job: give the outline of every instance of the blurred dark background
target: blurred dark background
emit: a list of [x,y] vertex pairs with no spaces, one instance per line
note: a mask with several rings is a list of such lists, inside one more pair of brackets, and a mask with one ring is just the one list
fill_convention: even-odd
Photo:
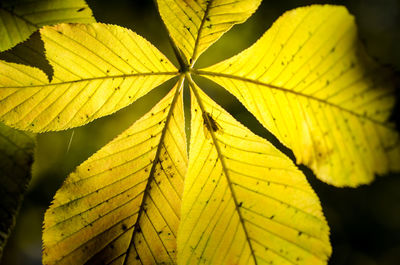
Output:
[[[61,185],[66,176],[78,165],[121,132],[152,107],[167,91],[174,83],[170,81],[127,108],[113,115],[98,120],[86,126],[56,133],[47,133],[39,135],[36,159],[33,170],[33,178],[14,231],[5,250],[2,265],[41,265],[41,230],[44,213],[56,191]],[[304,169],[310,182],[320,199],[331,230],[331,242],[334,250],[329,265],[400,265],[400,174],[393,174],[379,177],[370,185],[354,189],[333,187],[318,181],[309,170]],[[370,55],[382,63],[390,65],[398,72],[400,68],[400,0],[298,1],[282,0],[278,1],[264,0],[258,11],[244,24],[236,26],[202,56],[198,65],[205,66],[229,57],[247,47],[260,37],[283,12],[299,6],[321,3],[340,4],[345,5],[356,18],[360,36]],[[154,7],[153,0],[86,0],[94,13],[96,19],[100,22],[115,24],[130,28],[150,41],[176,63],[160,18]],[[231,96],[206,82],[207,92],[236,117],[260,135],[268,135],[260,126]],[[397,108],[393,116],[399,129],[399,109]]]

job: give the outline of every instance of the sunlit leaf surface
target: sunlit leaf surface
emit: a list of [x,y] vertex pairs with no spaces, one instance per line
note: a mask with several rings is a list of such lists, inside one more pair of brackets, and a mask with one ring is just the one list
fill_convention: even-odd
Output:
[[0,3],[0,51],[6,50],[25,40],[35,31],[41,27],[47,25],[51,25],[64,22],[87,23],[95,22],[90,9],[87,5],[84,0],[2,0]]
[[264,139],[255,135],[235,120],[225,111],[203,93],[195,87],[191,88],[195,90],[192,94],[192,134],[190,146],[189,163],[182,203],[182,218],[178,241],[179,264],[325,264],[331,252],[329,241],[329,229],[321,210],[319,200],[307,182],[305,177],[287,157]]
[[[53,204],[46,213],[43,238],[44,246],[43,264],[186,264],[246,265],[251,264],[326,264],[331,252],[328,228],[317,197],[295,164],[266,140],[256,135],[239,123],[205,94],[192,80],[192,75],[198,75],[211,79],[235,95],[256,118],[285,145],[292,149],[298,162],[308,165],[320,179],[338,186],[355,186],[373,181],[374,175],[400,170],[400,152],[399,137],[392,124],[387,122],[394,103],[392,74],[368,59],[358,44],[353,18],[344,7],[326,5],[301,8],[285,13],[258,42],[238,55],[206,69],[195,69],[194,62],[205,50],[235,24],[243,22],[257,9],[260,0],[228,1],[157,0],[158,8],[169,32],[180,66],[179,70],[150,43],[131,31],[117,26],[101,24],[61,24],[39,30],[45,45],[47,59],[55,71],[50,80],[40,69],[13,63],[0,61],[0,118],[11,126],[34,131],[61,130],[81,125],[125,107],[168,79],[179,76],[178,83],[161,102],[123,133],[87,160],[72,173],[55,196]],[[191,89],[190,149],[186,144],[183,108],[183,88]],[[189,149],[189,162],[186,154]]]
[[44,246],[43,262],[47,264],[174,264],[176,259],[176,239],[180,218],[180,209],[184,178],[186,171],[187,161],[182,99],[182,78],[178,85],[158,104],[147,114],[114,140],[108,144],[76,169],[66,180],[63,186],[56,194],[52,205],[46,212],[43,238]]
[[393,108],[395,87],[391,73],[368,59],[363,52],[358,41],[354,19],[344,7],[332,6],[312,6],[289,11],[279,18],[257,43],[237,56],[198,72],[221,85],[238,98],[257,119],[283,143],[293,150],[298,162],[309,166],[321,180],[339,186],[355,186],[371,182],[376,174],[383,174],[393,170],[399,170],[400,151],[398,134],[393,125],[386,122]]
[[210,46],[235,24],[242,23],[248,19],[255,11],[260,4],[261,0],[175,0],[157,0],[159,10],[162,18],[174,42],[184,55],[189,63],[193,65],[199,56]]
[[176,68],[153,46],[141,37],[129,30],[116,26],[95,23],[90,25],[80,24],[61,24],[41,29],[42,38],[45,44],[47,57],[54,70],[54,75],[50,84],[43,73],[34,68],[0,61],[0,117],[6,124],[18,128],[38,132],[53,130],[61,130],[82,125],[97,118],[110,114],[130,104],[160,84],[177,74]]

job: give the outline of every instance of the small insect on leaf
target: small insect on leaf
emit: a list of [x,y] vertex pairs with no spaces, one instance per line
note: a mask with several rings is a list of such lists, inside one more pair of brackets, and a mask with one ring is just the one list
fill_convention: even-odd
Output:
[[207,112],[203,112],[202,116],[203,116],[204,127],[205,129],[205,134],[208,140],[209,136],[209,132],[213,131],[214,132],[218,132],[216,131],[222,130],[221,126],[217,123],[211,115],[211,114]]

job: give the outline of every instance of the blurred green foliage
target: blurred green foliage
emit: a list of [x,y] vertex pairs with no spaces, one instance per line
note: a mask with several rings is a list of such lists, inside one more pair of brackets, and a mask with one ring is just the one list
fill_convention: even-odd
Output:
[[[167,91],[174,84],[170,81],[132,105],[111,116],[100,119],[86,126],[61,132],[53,132],[39,135],[35,163],[33,169],[33,178],[14,231],[5,250],[2,265],[26,265],[41,264],[41,231],[44,212],[49,205],[53,196],[65,178],[74,168],[115,137],[153,106]],[[320,199],[331,230],[331,239],[333,247],[333,253],[329,265],[400,265],[400,175],[396,174],[380,177],[371,185],[353,189],[341,189],[330,186],[318,181],[308,169],[304,168],[312,185]],[[261,36],[282,13],[299,6],[325,3],[345,5],[356,18],[361,38],[370,54],[382,63],[392,65],[398,72],[400,68],[400,50],[397,46],[400,41],[400,0],[360,0],[338,1],[284,0],[278,1],[264,0],[258,11],[244,24],[236,26],[206,52],[200,59],[198,66],[206,66],[232,56],[250,45]],[[104,0],[87,0],[98,22],[115,24],[130,28],[150,41],[176,64],[165,29],[152,1],[146,0],[115,0],[111,2]],[[200,80],[208,88],[206,92],[212,96],[243,123],[262,136],[269,137],[268,133],[246,111],[234,98],[212,83]],[[399,108],[397,107],[394,117],[399,125]]]

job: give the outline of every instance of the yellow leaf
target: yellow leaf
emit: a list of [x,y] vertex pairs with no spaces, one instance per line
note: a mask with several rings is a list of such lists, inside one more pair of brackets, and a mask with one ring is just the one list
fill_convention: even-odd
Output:
[[2,1],[0,4],[0,51],[6,50],[25,40],[36,30],[45,25],[51,25],[64,22],[88,23],[95,22],[90,9],[87,5],[84,0],[15,0],[13,1]]
[[261,0],[242,0],[240,1],[222,0],[157,0],[159,11],[162,18],[175,44],[180,50],[186,58],[188,63],[193,66],[198,57],[210,46],[235,24],[242,23],[246,21],[255,11],[261,2]]
[[82,164],[67,179],[55,196],[52,206],[48,209],[45,215],[43,240],[44,244],[43,264],[84,264],[88,263],[105,264],[175,264],[176,256],[176,238],[180,217],[180,208],[184,177],[186,172],[187,162],[182,96],[183,78],[181,78],[177,86],[148,113],[113,141],[108,144]]
[[[309,185],[305,177],[287,157],[264,139],[255,135],[235,120],[225,111],[196,87],[192,84],[192,111],[191,136],[188,171],[186,176],[182,206],[182,218],[178,236],[178,264],[240,264],[244,265],[257,264],[325,264],[331,252],[329,241],[329,228],[323,216],[318,198]],[[207,138],[205,131],[212,136]],[[212,124],[218,124],[218,129]]]
[[33,157],[35,142],[34,135],[28,133],[15,130],[0,123],[0,195],[0,260],[3,253],[3,249],[12,230],[15,224],[15,219],[20,207],[31,177],[31,166],[33,161]]
[[80,24],[62,24],[44,27],[41,31],[42,38],[45,44],[47,58],[55,71],[51,82],[46,82],[44,74],[30,67],[0,61],[0,117],[6,124],[17,128],[39,132],[51,130],[61,130],[82,125],[97,118],[110,114],[130,104],[163,82],[178,74],[176,69],[163,54],[141,37],[129,30],[116,26],[95,23],[90,25]]
[[354,19],[344,7],[324,5],[299,8],[288,12],[278,19],[258,42],[238,55],[213,66],[195,72],[218,83],[238,98],[251,113],[284,144],[293,150],[298,163],[302,163],[310,167],[321,180],[337,186],[355,186],[371,182],[375,173],[384,174],[391,170],[400,170],[399,160],[400,156],[399,136],[393,125],[387,122],[395,100],[393,82],[389,72],[377,65],[366,57],[357,40],[357,34]]
[[11,49],[0,53],[0,60],[36,67],[40,69],[45,72],[47,76],[51,77],[53,74],[53,70],[51,66],[45,57],[44,44],[41,38],[39,31],[35,31],[29,38],[29,39],[17,45]]
[[[391,74],[368,59],[358,44],[354,20],[342,6],[314,6],[297,9],[284,14],[256,44],[238,55],[216,65],[199,70],[194,67],[195,61],[205,50],[235,24],[243,22],[255,11],[261,0],[228,1],[224,0],[157,0],[159,11],[170,33],[180,66],[179,71],[151,44],[131,31],[117,26],[101,24],[61,24],[39,30],[45,45],[47,59],[55,71],[50,81],[42,71],[32,67],[0,61],[0,119],[15,127],[34,131],[61,130],[81,125],[125,107],[168,79],[180,76],[178,83],[165,98],[141,119],[81,165],[68,177],[45,216],[43,260],[44,264],[243,264],[326,264],[331,252],[328,228],[317,197],[302,174],[291,160],[264,139],[257,136],[235,120],[194,84],[191,75],[199,75],[217,82],[237,97],[257,119],[295,153],[298,163],[305,163],[324,181],[339,186],[353,186],[370,182],[375,173],[383,174],[391,170],[400,170],[400,149],[398,132],[387,121],[394,102]],[[186,77],[191,91],[191,134],[189,163],[186,154],[182,91]]]

